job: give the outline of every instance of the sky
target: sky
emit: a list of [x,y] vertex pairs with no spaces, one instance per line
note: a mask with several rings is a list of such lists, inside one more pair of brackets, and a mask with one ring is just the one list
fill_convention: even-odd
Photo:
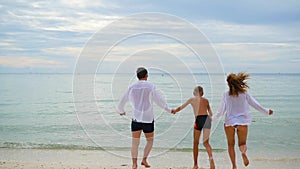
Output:
[[[77,68],[79,57],[84,57],[91,62],[96,62],[98,66],[96,71],[108,73],[130,71],[130,69],[141,65],[152,66],[156,65],[156,69],[163,69],[168,65],[172,65],[173,71],[187,70],[198,73],[212,72],[214,68],[219,67],[226,72],[235,72],[246,71],[252,73],[300,73],[300,1],[294,0],[249,0],[245,1],[231,0],[227,1],[181,0],[154,0],[150,1],[142,0],[100,0],[96,1],[80,0],[59,0],[55,1],[17,0],[13,1],[0,0],[0,73],[73,73]],[[199,30],[216,53],[215,60],[204,60],[209,54],[204,52],[196,56],[184,43],[190,43],[192,47],[201,46],[201,42],[194,37],[201,36],[194,32],[190,32],[190,28],[185,25],[193,26]],[[122,26],[117,30],[116,25],[120,26],[120,20],[126,20],[132,16],[143,16],[143,13],[149,13],[149,17],[141,18],[136,22],[127,22],[125,31]],[[170,23],[163,18],[159,20],[151,20],[152,13],[175,18],[180,22]],[[129,38],[122,39],[112,47],[107,44],[120,35],[125,35],[127,33],[131,34]],[[172,31],[189,40],[176,39],[168,36]],[[153,32],[163,32],[163,34],[147,34],[135,35],[136,32],[141,32],[141,30]],[[110,48],[106,57],[101,56]],[[94,43],[99,40],[102,43]],[[90,67],[87,63],[84,67]],[[201,61],[196,61],[199,57]],[[207,65],[212,67],[207,69]]]

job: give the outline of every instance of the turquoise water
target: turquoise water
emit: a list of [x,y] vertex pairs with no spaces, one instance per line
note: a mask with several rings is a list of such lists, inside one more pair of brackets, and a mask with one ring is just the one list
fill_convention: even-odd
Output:
[[[80,75],[83,79],[93,76],[94,80],[94,89],[85,89],[85,83],[78,84],[82,89],[82,99],[79,101],[73,98],[73,74],[0,74],[0,148],[35,148],[58,149],[90,149],[94,150],[103,149],[111,150],[116,149],[123,149],[127,150],[130,146],[130,105],[127,103],[127,117],[120,117],[115,108],[119,98],[128,85],[136,81],[134,75],[126,74],[110,75],[112,74]],[[248,144],[250,151],[283,152],[300,152],[300,136],[299,132],[300,126],[300,74],[253,74],[249,80],[250,87],[249,91],[262,105],[275,111],[274,116],[266,116],[252,109],[253,122],[249,129]],[[191,96],[195,85],[200,83],[204,88],[206,97],[210,100],[213,111],[217,110],[222,94],[227,89],[224,75],[218,75],[196,74],[192,75],[180,74],[173,75],[163,74],[150,74],[149,80],[157,85],[167,99],[170,106],[175,108]],[[154,149],[190,150],[192,146],[192,131],[194,117],[190,106],[178,114],[172,115],[165,112],[155,105],[156,116]],[[226,141],[223,129],[223,124],[221,120],[213,123],[210,141],[214,150],[226,151]],[[77,104],[86,106],[86,111],[79,113],[75,111]],[[94,90],[94,98],[85,97],[85,90]],[[98,109],[92,109],[90,104],[96,104]]]

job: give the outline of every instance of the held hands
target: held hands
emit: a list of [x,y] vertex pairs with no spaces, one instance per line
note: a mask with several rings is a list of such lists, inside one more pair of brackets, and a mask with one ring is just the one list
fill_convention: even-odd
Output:
[[272,115],[273,114],[273,110],[270,109],[269,111],[269,115]]
[[179,107],[175,109],[172,109],[171,113],[174,114],[175,114],[180,111],[180,107]]

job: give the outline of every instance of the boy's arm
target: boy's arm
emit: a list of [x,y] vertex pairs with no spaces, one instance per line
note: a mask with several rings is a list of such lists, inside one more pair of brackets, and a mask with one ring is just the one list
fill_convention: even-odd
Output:
[[175,109],[174,114],[182,110],[183,109],[192,102],[192,98],[189,99],[183,104]]

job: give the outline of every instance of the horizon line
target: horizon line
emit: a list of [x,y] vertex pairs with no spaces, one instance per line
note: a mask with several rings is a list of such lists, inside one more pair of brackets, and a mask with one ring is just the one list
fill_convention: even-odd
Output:
[[[136,74],[134,73],[108,73],[110,72],[102,73],[80,73],[62,72],[0,72],[0,74],[74,74],[83,75],[100,74]],[[165,74],[163,75],[170,74],[184,74],[182,75],[189,74],[224,74],[226,75],[232,72],[216,73],[207,73],[203,72],[187,73],[173,72],[175,73],[165,73],[153,72],[148,74],[160,74],[158,75]],[[280,75],[289,74],[300,74],[299,72],[287,72],[283,73],[279,72],[275,73],[265,72],[256,72],[250,73],[252,72],[248,72],[246,73],[253,74],[276,74]]]

